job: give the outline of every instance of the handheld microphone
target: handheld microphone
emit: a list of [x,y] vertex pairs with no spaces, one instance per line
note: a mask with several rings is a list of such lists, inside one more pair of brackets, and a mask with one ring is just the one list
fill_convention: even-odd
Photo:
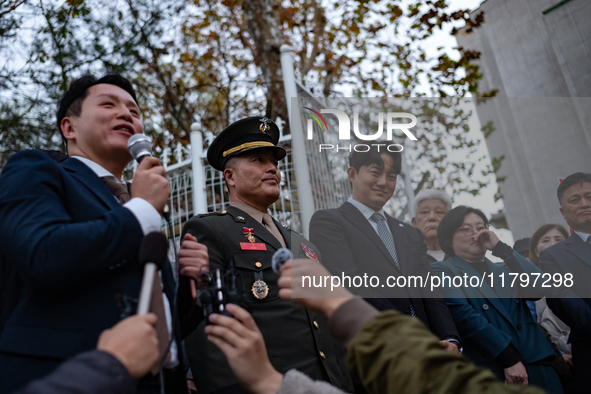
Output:
[[[134,134],[129,138],[128,143],[128,149],[130,153],[135,159],[139,165],[144,157],[148,156],[153,157],[152,146],[152,139],[144,134]],[[168,223],[170,220],[170,210],[167,203],[163,209],[163,215]]]
[[130,153],[139,164],[144,157],[148,156],[153,157],[152,148],[152,141],[149,137],[144,134],[134,134],[129,138],[128,143],[128,149]]
[[272,257],[272,268],[275,273],[279,274],[282,267],[285,262],[292,259],[294,257],[293,256],[290,250],[285,248],[281,248],[277,250]]
[[137,315],[148,314],[151,302],[154,281],[158,271],[163,267],[166,261],[168,248],[168,241],[164,234],[157,232],[151,232],[143,238],[140,248],[139,260],[140,264],[144,266],[144,271],[138,304]]

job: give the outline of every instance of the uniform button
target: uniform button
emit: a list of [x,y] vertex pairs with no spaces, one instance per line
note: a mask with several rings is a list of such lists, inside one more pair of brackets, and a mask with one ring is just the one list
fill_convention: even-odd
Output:
[[319,351],[320,357],[323,359],[327,358],[326,357],[324,353],[325,352]]
[[518,322],[516,326],[518,330],[521,330],[521,324],[519,323]]
[[482,306],[483,310],[488,310],[489,308],[489,306],[487,304],[483,304]]
[[256,262],[255,265],[257,268],[261,268],[262,266],[263,265],[259,262]]
[[313,324],[316,329],[320,328],[319,327],[319,324],[315,321],[314,320]]

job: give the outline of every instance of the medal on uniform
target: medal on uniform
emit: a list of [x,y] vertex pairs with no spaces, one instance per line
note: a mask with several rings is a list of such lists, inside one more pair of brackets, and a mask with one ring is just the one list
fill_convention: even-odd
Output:
[[253,228],[249,228],[243,227],[243,233],[248,240],[249,242],[254,243],[256,242],[256,238],[254,236],[254,230]]
[[306,256],[307,257],[317,262],[317,263],[321,263],[320,262],[316,254],[309,248],[305,245],[306,244],[301,243],[301,246]]
[[268,294],[269,288],[267,284],[262,280],[259,279],[254,282],[251,289],[252,293],[254,297],[260,300],[264,299]]
[[262,122],[259,127],[259,129],[262,133],[266,134],[267,131],[271,129],[270,125],[267,123],[271,121],[271,120],[265,117],[261,119],[258,120],[261,122]]

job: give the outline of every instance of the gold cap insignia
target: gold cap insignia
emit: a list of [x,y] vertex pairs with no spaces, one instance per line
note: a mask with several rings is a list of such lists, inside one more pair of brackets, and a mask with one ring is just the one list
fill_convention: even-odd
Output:
[[270,122],[271,122],[271,120],[265,117],[261,119],[258,120],[261,122],[262,122],[259,127],[259,129],[262,133],[266,134],[267,131],[270,130],[271,126],[267,123]]

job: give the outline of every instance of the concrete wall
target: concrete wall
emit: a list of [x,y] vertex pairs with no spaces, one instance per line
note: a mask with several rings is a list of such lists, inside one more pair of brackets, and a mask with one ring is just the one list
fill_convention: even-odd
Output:
[[508,224],[515,239],[530,236],[540,226],[546,223],[566,224],[558,210],[559,205],[556,197],[557,179],[578,171],[591,172],[591,0],[572,0],[544,15],[544,11],[561,2],[561,0],[486,0],[472,15],[484,10],[485,24],[469,34],[461,30],[457,36],[458,45],[467,49],[475,49],[482,53],[479,62],[483,76],[480,91],[499,89],[498,98],[486,101],[476,108],[482,126],[492,119],[496,129],[486,141],[491,157],[506,156],[498,174],[507,178],[501,185]]

